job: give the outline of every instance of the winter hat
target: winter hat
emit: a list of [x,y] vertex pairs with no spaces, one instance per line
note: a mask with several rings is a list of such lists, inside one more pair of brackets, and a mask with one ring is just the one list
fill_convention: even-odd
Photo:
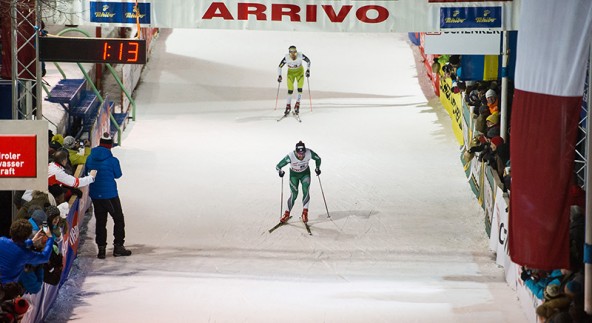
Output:
[[492,123],[493,124],[497,124],[499,121],[499,115],[498,113],[494,113],[487,117],[486,121],[488,121]]
[[70,149],[74,149],[74,148],[76,145],[76,139],[73,138],[75,137],[70,136],[66,136],[68,137],[64,138],[64,148]]
[[106,148],[111,149],[113,145],[113,140],[109,133],[108,132],[104,132],[100,139],[100,141],[99,145]]
[[63,147],[64,147],[68,149],[74,149],[75,147],[76,142],[75,138],[71,136],[68,136],[64,138],[63,143]]
[[495,91],[491,89],[490,89],[486,92],[485,96],[486,98],[493,97],[497,97],[497,95]]
[[492,144],[493,144],[497,147],[498,147],[504,143],[504,141],[502,137],[498,136],[497,136],[495,137],[494,137],[490,140]]
[[559,296],[561,291],[560,290],[560,286],[556,284],[551,284],[547,285],[544,291],[544,296],[545,300],[549,300],[555,298]]
[[29,307],[29,303],[26,299],[18,297],[15,299],[14,300],[14,309],[16,314],[20,315],[26,313]]
[[301,141],[299,141],[296,145],[296,152],[300,152],[300,153],[305,151],[306,149],[305,144]]
[[53,136],[51,140],[53,142],[58,142],[62,147],[64,142],[64,138],[61,134],[57,134]]
[[47,221],[47,217],[46,213],[42,210],[36,210],[32,213],[31,217],[35,222],[38,226],[41,226],[44,221]]

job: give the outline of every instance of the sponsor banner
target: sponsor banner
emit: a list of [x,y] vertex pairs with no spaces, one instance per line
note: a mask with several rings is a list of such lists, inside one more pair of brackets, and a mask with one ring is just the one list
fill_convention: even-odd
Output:
[[502,7],[498,6],[492,7],[476,7],[448,7],[440,8],[440,28],[480,28],[484,29],[493,28],[502,28]]
[[483,169],[483,185],[481,186],[482,192],[482,207],[485,212],[485,228],[489,238],[491,234],[491,225],[493,216],[494,204],[494,194],[496,186],[493,176],[491,168],[492,167],[488,167],[483,161],[482,165]]
[[507,248],[508,222],[507,203],[503,195],[503,191],[500,187],[496,187],[496,192],[493,212],[491,233],[490,238],[490,249],[496,253],[496,264],[500,266],[506,266],[505,259],[507,256]]
[[138,3],[137,8],[135,2],[118,2],[96,1],[90,1],[89,6],[89,15],[90,13],[89,21],[96,23],[119,23],[136,24],[139,17],[139,22],[142,24],[151,24],[151,3]]
[[94,147],[98,146],[102,135],[105,132],[110,132],[110,107],[109,100],[106,96],[104,101],[99,108],[98,115],[94,125],[91,130],[90,135],[91,146]]
[[50,310],[57,297],[59,289],[68,278],[74,260],[77,256],[78,247],[80,238],[79,234],[83,216],[88,208],[90,201],[88,194],[88,187],[81,188],[83,195],[81,199],[75,199],[70,208],[67,219],[69,230],[62,235],[62,240],[57,242],[59,250],[63,257],[63,266],[61,279],[59,284],[55,286],[44,283],[40,292],[34,295],[25,294],[31,305],[31,309],[28,311],[20,322],[26,323],[39,322],[43,322]]
[[0,177],[11,178],[25,178],[36,177],[37,148],[37,139],[36,135],[4,135],[0,134]]
[[452,128],[455,136],[460,146],[464,144],[462,124],[462,102],[463,102],[461,93],[454,93],[452,90],[452,81],[450,78],[446,78],[440,75],[440,100],[442,104],[450,116],[452,121]]
[[4,190],[24,190],[28,189],[43,190],[47,190],[48,154],[48,123],[44,120],[0,120],[0,187]]
[[464,55],[499,55],[501,52],[501,43],[502,31],[492,31],[482,30],[478,31],[466,30],[461,31],[449,31],[433,33],[426,33],[424,46],[426,54],[447,54],[451,55],[455,54]]
[[[292,0],[231,0],[227,1],[197,0],[140,0],[139,13],[132,12],[136,1],[97,1],[81,0],[79,13],[66,17],[57,13],[48,12],[45,16],[50,24],[74,24],[78,25],[97,24],[136,24],[135,17],[138,13],[144,19],[141,23],[146,27],[165,28],[234,29],[286,31],[367,32],[413,32],[440,31],[440,10],[449,4],[430,3],[425,0],[345,0],[341,1],[319,0],[300,1]],[[511,17],[514,6],[512,2],[475,2],[463,4],[469,12],[478,13],[481,20],[486,10],[468,10],[472,8],[496,8]],[[503,24],[506,30],[516,30],[511,19],[506,19],[503,23],[500,18],[496,23]],[[121,6],[123,14],[116,15],[116,11],[112,11],[114,6]],[[486,24],[481,28],[491,28]],[[466,28],[461,25],[453,28]],[[491,7],[492,3],[500,6]]]

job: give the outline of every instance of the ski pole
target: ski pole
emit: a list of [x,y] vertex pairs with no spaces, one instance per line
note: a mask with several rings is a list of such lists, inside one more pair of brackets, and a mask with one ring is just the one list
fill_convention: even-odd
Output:
[[321,190],[323,198],[327,213],[327,217],[330,218],[331,218],[329,214],[329,212],[326,201],[324,193],[321,182],[320,177],[318,174],[317,177],[319,181],[319,183]]
[[280,86],[280,82],[278,82],[278,85],[276,97],[276,102],[274,110],[278,109],[277,108],[278,101],[279,95]]
[[281,177],[281,193],[280,210],[280,218],[282,217],[283,213],[283,177]]
[[312,111],[312,103],[310,88],[309,77],[307,77],[307,81],[309,96],[310,108],[311,113]]

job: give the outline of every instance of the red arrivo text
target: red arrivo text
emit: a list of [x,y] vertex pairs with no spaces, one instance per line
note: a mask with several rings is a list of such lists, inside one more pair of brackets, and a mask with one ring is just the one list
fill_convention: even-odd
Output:
[[[217,18],[221,18],[225,20],[249,20],[249,18],[259,21],[281,21],[285,17],[294,22],[300,22],[304,20],[306,22],[317,22],[319,15],[319,6],[323,13],[332,23],[342,23],[348,16],[353,9],[353,5],[344,5],[337,9],[332,5],[307,5],[303,6],[292,4],[271,4],[271,9],[269,10],[268,5],[259,3],[237,3],[236,19],[232,14],[224,2],[212,2],[201,19],[208,20]],[[384,7],[375,5],[366,5],[355,10],[355,18],[361,22],[368,23],[381,23],[388,19],[389,15],[388,9]]]

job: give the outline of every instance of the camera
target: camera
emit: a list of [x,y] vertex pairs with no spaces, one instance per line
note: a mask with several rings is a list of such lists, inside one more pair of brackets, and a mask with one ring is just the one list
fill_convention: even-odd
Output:
[[42,226],[42,228],[44,232],[48,230],[49,229],[48,226],[47,221],[43,221]]

